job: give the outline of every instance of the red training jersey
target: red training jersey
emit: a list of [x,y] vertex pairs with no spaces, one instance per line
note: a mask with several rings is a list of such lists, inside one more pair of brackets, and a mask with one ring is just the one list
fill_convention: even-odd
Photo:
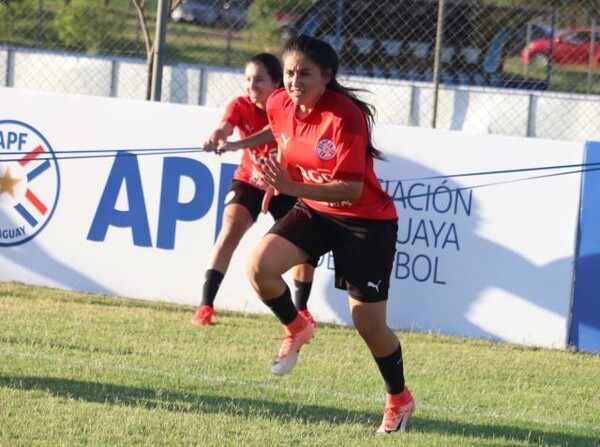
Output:
[[363,113],[353,101],[345,95],[329,90],[325,91],[311,112],[303,118],[296,118],[296,106],[289,97],[285,89],[277,89],[267,100],[267,115],[273,132],[292,176],[298,181],[298,170],[304,183],[321,184],[335,180],[352,181],[363,181],[363,189],[360,197],[355,201],[323,202],[301,198],[308,206],[318,211],[332,214],[379,220],[384,220],[397,218],[396,208],[390,196],[381,187],[373,168],[373,157],[367,155],[368,138],[366,121]]
[[[242,139],[247,137],[261,130],[268,125],[268,119],[265,111],[259,108],[246,96],[240,96],[231,101],[227,107],[222,122],[227,122],[238,129],[238,133]],[[239,166],[234,173],[234,179],[241,181],[263,190],[266,189],[267,185],[263,178],[262,164],[264,159],[277,151],[277,143],[273,141],[265,145],[244,149],[241,162]]]

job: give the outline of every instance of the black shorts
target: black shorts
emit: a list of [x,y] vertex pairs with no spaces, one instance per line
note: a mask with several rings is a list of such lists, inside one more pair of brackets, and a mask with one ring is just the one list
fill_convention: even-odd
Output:
[[[264,191],[260,189],[238,180],[233,180],[226,196],[225,205],[234,204],[238,204],[243,206],[248,209],[252,217],[253,221],[256,221],[261,211],[263,196],[264,198]],[[272,197],[269,206],[269,212],[276,221],[288,213],[293,207],[297,201],[296,197],[284,195],[279,195]]]
[[398,227],[397,219],[389,220],[376,220],[334,215],[315,211],[299,200],[292,210],[284,217],[276,222],[269,231],[285,238],[309,254],[310,258],[309,263],[316,267],[320,257],[332,250],[335,267],[335,288],[347,290],[350,296],[362,302],[375,302],[387,300],[390,280],[396,251],[395,247]]

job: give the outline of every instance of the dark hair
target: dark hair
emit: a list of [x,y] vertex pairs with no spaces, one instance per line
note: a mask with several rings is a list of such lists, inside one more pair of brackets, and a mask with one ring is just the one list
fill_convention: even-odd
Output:
[[289,53],[301,53],[307,57],[313,62],[320,67],[322,72],[330,69],[332,73],[332,77],[326,88],[344,95],[350,98],[359,108],[364,114],[367,125],[367,134],[368,138],[367,153],[377,159],[384,159],[384,154],[374,146],[372,139],[372,128],[374,123],[375,111],[374,107],[358,98],[356,92],[366,90],[346,87],[342,85],[338,82],[336,77],[339,66],[339,60],[336,52],[331,45],[324,41],[313,37],[301,34],[289,40],[285,46],[282,53],[282,58]]
[[272,81],[276,83],[278,87],[283,87],[283,73],[281,63],[277,57],[269,53],[259,53],[249,59],[246,63],[246,65],[250,63],[261,64],[266,68],[269,75]]

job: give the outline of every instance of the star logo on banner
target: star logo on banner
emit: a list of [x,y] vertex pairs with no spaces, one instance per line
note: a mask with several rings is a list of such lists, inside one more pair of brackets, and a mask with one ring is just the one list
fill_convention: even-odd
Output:
[[10,171],[10,167],[7,167],[3,177],[0,177],[0,195],[6,192],[11,195],[11,197],[15,198],[14,191],[14,186],[21,181],[21,179],[12,177]]

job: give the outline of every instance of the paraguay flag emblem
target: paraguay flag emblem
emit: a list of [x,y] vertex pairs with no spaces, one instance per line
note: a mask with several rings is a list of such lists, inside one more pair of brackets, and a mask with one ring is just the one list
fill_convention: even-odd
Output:
[[20,245],[30,240],[40,233],[50,220],[56,207],[60,189],[60,174],[56,156],[47,140],[34,128],[22,122],[10,120],[0,120],[0,247]]
[[335,144],[332,140],[328,139],[322,139],[317,142],[316,149],[317,154],[321,159],[326,160],[330,160],[335,156],[336,152],[336,148]]

